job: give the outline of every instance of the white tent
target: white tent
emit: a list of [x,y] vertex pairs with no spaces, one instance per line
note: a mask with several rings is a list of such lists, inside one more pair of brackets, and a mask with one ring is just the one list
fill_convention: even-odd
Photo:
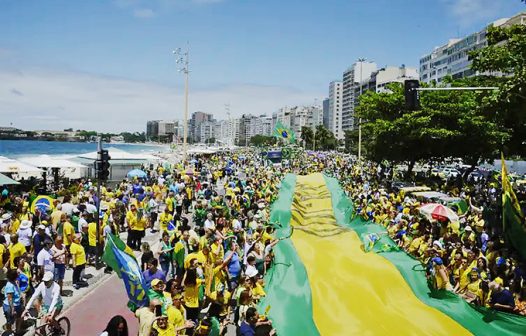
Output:
[[72,179],[78,179],[86,176],[88,166],[69,160],[61,158],[55,158],[48,155],[41,155],[39,156],[19,158],[19,160],[25,163],[41,168],[45,170],[54,169],[59,169],[63,176]]
[[[154,161],[158,161],[161,159],[153,155],[147,154],[139,154],[131,153],[112,147],[107,148],[109,156],[110,156],[111,160],[135,160]],[[84,159],[97,160],[97,151],[79,155],[80,158]]]
[[42,172],[42,170],[32,165],[16,160],[7,158],[7,157],[0,156],[0,173],[29,173]]
[[30,164],[36,167],[43,168],[86,168],[88,167],[79,163],[64,159],[58,158],[54,158],[47,155],[39,155],[41,156],[19,158],[19,162],[20,161]]

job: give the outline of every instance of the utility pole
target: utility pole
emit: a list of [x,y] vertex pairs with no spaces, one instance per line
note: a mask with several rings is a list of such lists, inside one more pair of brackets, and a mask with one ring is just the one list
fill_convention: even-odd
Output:
[[176,57],[176,62],[179,66],[178,71],[183,73],[185,76],[185,93],[184,112],[183,149],[183,164],[184,166],[187,158],[187,154],[188,122],[188,103],[189,69],[189,46],[187,41],[187,46],[186,51],[183,52],[181,48],[174,50],[173,53]]
[[[358,132],[358,161],[361,162],[361,150],[362,134],[361,125],[362,121],[360,117],[359,119]],[[359,98],[362,94],[362,89],[363,73],[363,69],[362,64],[367,60],[364,58],[360,58],[359,57],[358,62],[360,62],[360,79],[359,84],[360,94]],[[355,110],[356,108],[356,98],[355,100]]]

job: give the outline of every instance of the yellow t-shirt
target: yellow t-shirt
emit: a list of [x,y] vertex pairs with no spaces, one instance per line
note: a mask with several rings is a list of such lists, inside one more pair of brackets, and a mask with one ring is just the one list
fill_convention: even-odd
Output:
[[199,305],[199,286],[203,283],[203,279],[197,279],[197,283],[195,285],[191,286],[185,286],[184,291],[184,302],[186,307],[193,308],[197,308]]
[[167,229],[169,222],[173,220],[173,216],[164,212],[159,215],[159,221],[161,233],[162,232],[169,230]]
[[157,331],[157,335],[160,336],[172,336],[176,335],[176,332],[174,326],[169,323],[167,324],[167,328],[165,329],[161,329],[157,326],[157,322],[154,322],[153,327],[153,329]]
[[181,310],[176,308],[176,307],[172,305],[167,307],[166,314],[168,318],[168,323],[177,329],[178,328],[184,326],[184,316],[183,314],[184,310],[183,306],[181,306]]
[[72,244],[69,237],[70,235],[74,235],[75,233],[75,231],[73,225],[69,222],[65,222],[63,226],[63,241],[65,246],[68,246]]
[[17,243],[12,245],[9,247],[10,259],[10,267],[12,268],[16,268],[14,264],[14,260],[16,257],[20,257],[26,253],[27,252],[25,247],[22,243],[18,242]]
[[74,258],[75,266],[78,266],[86,264],[86,256],[84,248],[80,245],[76,243],[72,243],[70,248],[70,252],[71,254]]
[[96,223],[94,222],[92,222],[88,224],[88,238],[89,246],[95,247],[96,246],[97,238],[97,232]]
[[0,244],[0,267],[3,267],[6,261],[3,260],[3,256],[6,250],[6,248],[4,244]]

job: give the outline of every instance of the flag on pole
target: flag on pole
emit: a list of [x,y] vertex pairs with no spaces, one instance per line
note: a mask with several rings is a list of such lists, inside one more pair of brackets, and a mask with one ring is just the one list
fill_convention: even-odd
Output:
[[502,214],[503,218],[503,229],[506,236],[512,245],[519,253],[524,258],[526,258],[526,227],[524,224],[524,217],[518,200],[513,190],[509,180],[506,166],[503,155],[501,153],[501,158],[502,170],[501,174],[502,182],[502,204],[503,210]]
[[128,305],[131,307],[140,307],[148,304],[148,298],[144,279],[138,263],[130,247],[129,247],[117,236],[110,234],[108,234],[102,258],[105,263],[114,270],[123,281],[130,301]]
[[290,142],[291,143],[295,143],[295,135],[294,131],[289,128],[285,127],[281,122],[282,121],[278,121],[274,129],[273,135],[278,138],[284,139]]

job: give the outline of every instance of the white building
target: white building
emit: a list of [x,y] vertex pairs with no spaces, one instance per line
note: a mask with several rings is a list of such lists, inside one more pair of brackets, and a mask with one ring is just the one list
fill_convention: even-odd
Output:
[[328,124],[327,128],[335,135],[336,139],[344,139],[344,134],[342,129],[342,125],[343,117],[342,119],[343,97],[343,81],[334,81],[329,84],[329,93],[328,120]]
[[355,103],[354,100],[355,84],[362,81],[370,76],[377,68],[376,63],[367,61],[357,61],[348,69],[343,73],[342,102],[342,130],[344,131],[349,130],[354,128],[354,107]]
[[214,138],[214,126],[215,122],[213,121],[203,121],[200,125],[200,132],[199,130],[200,137],[200,141],[201,143],[205,143],[210,140]]
[[280,121],[284,126],[289,128],[293,130],[295,134],[297,139],[301,137],[301,127],[309,127],[313,128],[319,125],[323,125],[323,108],[319,105],[310,105],[308,106],[303,106],[283,107],[277,112],[275,117],[276,121]]
[[450,75],[456,79],[477,75],[471,68],[471,61],[469,58],[469,52],[487,46],[486,32],[489,26],[509,26],[517,24],[526,24],[526,12],[522,12],[511,18],[502,18],[492,23],[480,31],[469,35],[463,38],[450,39],[447,44],[437,47],[430,53],[423,56],[420,60],[420,81],[427,83],[434,81],[440,83],[446,75]]

